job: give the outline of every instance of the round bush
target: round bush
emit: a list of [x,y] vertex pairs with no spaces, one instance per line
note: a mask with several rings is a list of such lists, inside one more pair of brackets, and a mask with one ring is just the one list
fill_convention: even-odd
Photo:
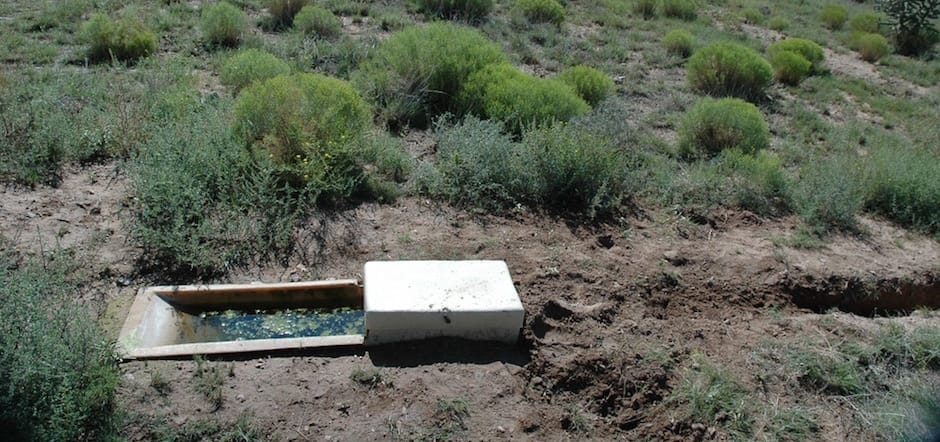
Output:
[[268,0],[268,9],[271,16],[271,25],[276,29],[285,29],[291,27],[294,18],[300,10],[308,4],[308,0]]
[[330,11],[321,7],[315,6],[305,6],[298,12],[293,21],[293,27],[307,35],[315,35],[326,38],[332,38],[340,35],[342,28],[342,21]]
[[880,27],[880,23],[886,19],[882,15],[874,12],[865,12],[856,15],[849,21],[850,29],[855,32],[868,33],[879,33]]
[[581,65],[569,67],[558,74],[557,79],[573,88],[578,95],[585,101],[593,107],[610,95],[614,88],[614,82],[603,72],[592,67]]
[[757,107],[752,104],[736,98],[715,99],[706,97],[700,100],[687,112],[679,126],[679,144],[680,154],[687,158],[693,158],[701,156],[711,157],[725,149],[736,148],[745,153],[752,154],[769,146],[770,135],[768,125]]
[[885,37],[879,34],[866,33],[859,36],[856,40],[857,50],[863,60],[870,62],[875,62],[891,52],[891,48]]
[[811,72],[818,72],[821,64],[824,59],[824,51],[819,45],[812,41],[800,38],[788,38],[772,44],[767,49],[767,54],[770,59],[773,59],[776,53],[786,51],[793,52],[799,54],[811,63]]
[[318,74],[299,73],[275,77],[250,85],[239,94],[234,107],[234,131],[248,143],[268,150],[273,160],[281,164],[317,164],[330,161],[332,156],[354,140],[360,139],[371,123],[370,110],[352,87],[342,80]]
[[291,70],[287,63],[273,55],[262,50],[252,48],[241,52],[231,57],[223,64],[220,74],[220,78],[223,85],[233,88],[236,93],[254,82],[288,74]]
[[694,37],[690,32],[682,29],[675,29],[666,33],[663,39],[663,46],[666,48],[667,52],[678,55],[682,57],[688,57],[692,52],[694,41]]
[[394,34],[379,45],[369,58],[353,75],[353,83],[381,108],[385,120],[395,124],[409,124],[424,127],[436,116],[444,112],[463,113],[455,105],[455,98],[469,75],[489,64],[505,62],[506,58],[500,47],[474,29],[445,22],[437,22],[422,26],[412,27]]
[[846,7],[841,5],[830,5],[823,8],[820,13],[820,19],[830,30],[840,30],[848,19],[848,11]]
[[777,31],[782,31],[790,27],[790,21],[786,18],[782,16],[774,16],[770,18],[768,25],[769,29]]
[[776,80],[782,83],[790,85],[797,85],[811,72],[812,63],[798,53],[790,51],[776,51],[770,60],[774,70],[774,76]]
[[461,94],[461,100],[467,110],[483,118],[489,118],[503,122],[508,130],[518,134],[528,127],[540,125],[554,121],[567,121],[573,117],[587,112],[591,107],[576,94],[572,88],[560,81],[531,76],[508,64],[502,63],[487,66],[469,77]]
[[743,98],[754,99],[761,96],[772,80],[773,72],[771,65],[754,50],[738,44],[726,42],[709,45],[695,52],[690,58],[686,67],[688,81],[694,89],[710,95],[727,96],[734,96]]
[[468,20],[477,20],[481,19],[490,13],[494,5],[494,0],[418,0],[419,9],[425,13],[444,18],[460,18]]
[[529,22],[536,23],[550,23],[556,25],[561,25],[565,18],[565,11],[563,6],[556,0],[516,0],[515,7]]
[[762,24],[766,18],[764,14],[760,10],[756,8],[747,8],[742,11],[742,15],[746,23],[756,25]]
[[691,0],[663,0],[662,5],[663,16],[675,18],[687,21],[694,20],[697,16],[695,3]]
[[658,5],[658,0],[636,0],[634,4],[633,9],[634,13],[640,15],[645,19],[650,19],[655,17],[657,13]]
[[90,61],[94,62],[107,61],[113,58],[122,61],[134,61],[151,54],[157,50],[157,37],[140,22],[127,18],[112,20],[106,15],[98,13],[93,15],[83,24],[80,34],[80,39],[89,45],[86,54]]
[[201,19],[201,27],[205,40],[211,44],[230,47],[235,46],[239,43],[246,28],[247,22],[247,18],[244,12],[238,8],[226,2],[221,2],[207,6],[203,11]]

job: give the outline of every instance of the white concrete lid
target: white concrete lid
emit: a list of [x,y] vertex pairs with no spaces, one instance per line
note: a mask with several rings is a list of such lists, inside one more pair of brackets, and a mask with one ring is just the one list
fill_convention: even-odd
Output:
[[371,261],[364,265],[364,304],[367,316],[370,312],[407,312],[438,311],[463,312],[522,311],[523,307],[513,284],[508,267],[504,261]]

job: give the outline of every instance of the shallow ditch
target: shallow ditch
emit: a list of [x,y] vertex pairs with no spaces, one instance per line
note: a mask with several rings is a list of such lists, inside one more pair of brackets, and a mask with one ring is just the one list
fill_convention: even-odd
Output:
[[940,276],[931,274],[926,276],[909,279],[873,279],[869,280],[853,277],[831,276],[824,279],[818,279],[808,276],[798,281],[790,281],[786,288],[794,303],[800,307],[822,313],[834,308],[842,311],[865,316],[883,315],[888,316],[905,315],[922,308],[933,309],[940,309]]

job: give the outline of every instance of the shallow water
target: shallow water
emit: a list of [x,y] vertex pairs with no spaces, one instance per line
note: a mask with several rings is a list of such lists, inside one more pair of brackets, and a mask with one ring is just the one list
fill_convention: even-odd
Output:
[[326,336],[364,334],[364,311],[345,307],[334,309],[291,309],[240,311],[233,310],[204,312],[197,314],[179,313],[179,327],[180,333],[177,343],[186,343],[232,341],[258,339]]

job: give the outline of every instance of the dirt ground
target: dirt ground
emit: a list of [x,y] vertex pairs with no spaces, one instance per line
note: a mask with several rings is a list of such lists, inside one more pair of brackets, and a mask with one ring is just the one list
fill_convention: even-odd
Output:
[[[225,372],[220,409],[195,390],[197,364],[190,360],[123,363],[119,403],[131,422],[128,432],[132,440],[149,440],[159,422],[178,427],[208,419],[230,423],[244,417],[274,440],[351,440],[452,438],[475,440],[565,440],[572,439],[673,440],[726,439],[723,429],[682,419],[668,401],[691,354],[701,353],[726,367],[767,401],[803,401],[818,408],[821,440],[851,440],[863,436],[853,421],[823,397],[788,392],[790,385],[761,386],[749,357],[764,340],[813,335],[821,328],[820,313],[834,307],[850,313],[826,314],[827,319],[853,328],[876,322],[869,314],[940,302],[937,279],[940,244],[875,219],[863,218],[867,236],[834,238],[823,250],[799,250],[785,245],[797,223],[795,219],[767,221],[745,212],[723,212],[710,219],[695,222],[666,212],[644,213],[607,223],[588,224],[522,211],[503,217],[465,212],[418,198],[405,198],[392,205],[367,204],[325,217],[314,217],[297,231],[298,251],[288,263],[240,269],[219,282],[284,281],[358,277],[366,260],[412,259],[498,259],[507,261],[527,313],[524,337],[516,347],[445,340],[362,349],[338,349],[323,353],[260,355],[207,362]],[[137,288],[170,282],[135,273],[134,263],[140,252],[131,243],[121,221],[128,203],[127,180],[113,163],[67,172],[60,188],[0,190],[0,228],[9,246],[36,251],[56,246],[76,250],[93,280],[78,296],[100,307],[97,313],[109,334],[115,338]],[[438,408],[441,400],[466,404],[468,415],[459,426]],[[351,374],[377,371],[380,380],[369,386],[351,380]],[[905,321],[928,321],[921,313],[901,318]],[[165,383],[162,395],[152,386],[158,382]]]

